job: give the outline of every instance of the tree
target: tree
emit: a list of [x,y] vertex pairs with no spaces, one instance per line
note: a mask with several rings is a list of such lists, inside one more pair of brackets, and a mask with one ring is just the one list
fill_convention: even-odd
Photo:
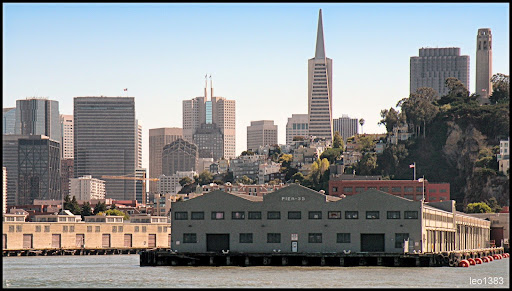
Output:
[[485,203],[483,202],[480,202],[476,203],[472,203],[468,204],[466,209],[466,213],[490,213],[492,212],[491,208]]
[[96,215],[101,212],[105,212],[107,210],[107,206],[106,206],[105,202],[101,202],[101,200],[94,208],[93,214]]
[[282,168],[283,167],[289,168],[291,165],[292,160],[293,162],[293,155],[289,154],[282,154],[279,159],[278,161],[282,164]]
[[248,151],[243,151],[241,154],[241,156],[251,156],[256,154],[250,150],[246,150]]
[[305,178],[304,175],[300,172],[295,173],[291,178],[293,182],[294,181],[295,183],[302,184]]
[[81,213],[82,219],[83,221],[85,216],[89,216],[93,215],[92,209],[90,204],[89,202],[85,202],[82,206],[81,209]]
[[409,98],[405,98],[399,101],[400,102],[396,105],[402,108],[402,110],[405,114],[407,121],[414,126],[417,136],[420,135],[422,124],[423,126],[423,138],[426,134],[426,125],[431,123],[431,121],[435,118],[439,111],[439,107],[433,103],[437,98],[438,94],[435,90],[429,87],[419,87],[416,92],[410,94]]
[[210,184],[212,181],[213,183],[213,175],[207,170],[205,170],[199,175],[197,180],[196,180],[200,186]]
[[117,209],[116,205],[114,204],[116,203],[112,203],[109,209],[113,210]]
[[396,110],[391,107],[389,110],[385,109],[381,110],[380,114],[382,119],[380,120],[378,124],[380,124],[385,125],[387,133],[391,133],[394,127],[399,125],[401,120],[400,112]]
[[335,163],[335,161],[340,159],[343,151],[342,150],[341,148],[328,148],[321,154],[320,159],[322,159],[326,158],[331,164]]
[[371,136],[361,136],[358,141],[358,142],[361,146],[361,152],[370,152],[374,150],[375,146],[375,142]]
[[109,209],[107,210],[98,214],[102,215],[103,214],[109,216],[123,216],[124,220],[129,220],[129,216],[125,213],[118,209]]
[[498,74],[493,75],[491,79],[493,90],[491,95],[489,98],[490,103],[493,104],[502,104],[509,103],[509,91],[510,85],[509,80],[509,76],[500,73],[496,73]]
[[362,133],[364,133],[363,128],[363,124],[364,126],[365,121],[362,117],[359,121],[360,125],[361,125],[361,129]]
[[495,213],[499,213],[501,211],[502,207],[497,203],[497,199],[495,197],[491,197],[490,199],[485,201],[486,204],[491,208],[491,212]]
[[67,195],[65,199],[64,208],[64,210],[68,210],[72,213],[76,215],[80,215],[81,213],[81,208],[77,201],[75,196],[74,195],[71,201],[69,201],[69,195]]
[[247,176],[245,175],[243,175],[243,176],[237,179],[236,182],[242,184],[247,185],[254,184],[254,181]]
[[179,184],[183,187],[186,185],[193,183],[193,181],[190,177],[186,176],[187,177],[184,177],[179,180]]
[[344,149],[344,144],[343,139],[339,132],[337,131],[335,131],[333,139],[333,147],[331,148],[338,149]]
[[377,166],[377,158],[376,153],[365,153],[361,159],[358,163],[357,169],[356,171],[361,175],[372,175]]

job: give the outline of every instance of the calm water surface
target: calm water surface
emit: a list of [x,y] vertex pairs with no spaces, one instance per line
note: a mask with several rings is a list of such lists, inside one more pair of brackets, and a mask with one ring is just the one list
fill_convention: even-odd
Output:
[[172,267],[168,266],[158,267],[139,267],[139,255],[99,255],[94,256],[8,257],[3,257],[3,288],[28,288],[32,287],[47,288],[258,288],[348,288],[444,288],[448,287],[461,288],[509,288],[509,259],[496,260],[492,262],[467,268],[451,267],[412,267],[408,268],[394,267]]

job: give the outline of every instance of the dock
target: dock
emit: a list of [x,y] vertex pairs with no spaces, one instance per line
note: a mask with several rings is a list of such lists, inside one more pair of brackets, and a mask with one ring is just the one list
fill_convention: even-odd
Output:
[[22,249],[2,250],[3,257],[30,256],[65,256],[94,255],[106,255],[139,254],[144,251],[165,251],[170,249],[166,249],[158,248],[160,249],[137,248],[125,248],[121,249],[117,248],[97,248],[93,249],[81,248],[74,249]]
[[504,248],[488,248],[481,249],[434,253],[352,253],[348,254],[344,253],[237,253],[233,252],[223,253],[181,253],[168,250],[145,250],[140,252],[140,266],[239,266],[243,267],[254,266],[335,266],[343,267],[356,266],[377,266],[400,267],[426,267],[459,266],[459,263],[463,260],[480,258],[504,253]]

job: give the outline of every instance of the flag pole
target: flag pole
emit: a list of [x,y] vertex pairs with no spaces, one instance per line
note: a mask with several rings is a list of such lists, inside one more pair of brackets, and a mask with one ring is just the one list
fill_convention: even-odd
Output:
[[413,165],[414,163],[414,180],[416,180],[416,165],[414,161]]

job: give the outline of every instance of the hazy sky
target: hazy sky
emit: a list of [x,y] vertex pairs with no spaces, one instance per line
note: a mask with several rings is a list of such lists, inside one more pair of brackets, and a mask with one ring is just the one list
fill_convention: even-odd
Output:
[[384,133],[386,128],[378,125],[381,110],[390,108],[409,94],[410,57],[418,55],[419,47],[461,47],[461,54],[470,56],[470,91],[474,93],[475,77],[476,35],[479,28],[491,28],[493,39],[493,73],[509,74],[509,3],[480,4],[476,3],[427,3],[413,4],[391,3],[321,3],[195,4],[191,3],[117,4],[84,3],[80,4],[25,4],[3,3],[3,107],[15,107],[15,100],[30,97],[45,97],[59,101],[60,114],[73,114],[73,96],[127,96],[122,88],[128,88],[128,96],[135,97],[136,115],[143,127],[143,167],[148,167],[148,132],[150,128],[182,127],[182,100],[204,95],[204,74],[212,75],[214,95],[236,100],[236,117],[237,155],[246,149],[246,129],[252,120],[274,120],[278,126],[279,142],[284,144],[287,118],[294,114],[307,113],[307,60],[314,57],[319,9],[322,9],[326,56],[333,59],[333,119],[345,114],[353,118],[365,118],[364,133]]

